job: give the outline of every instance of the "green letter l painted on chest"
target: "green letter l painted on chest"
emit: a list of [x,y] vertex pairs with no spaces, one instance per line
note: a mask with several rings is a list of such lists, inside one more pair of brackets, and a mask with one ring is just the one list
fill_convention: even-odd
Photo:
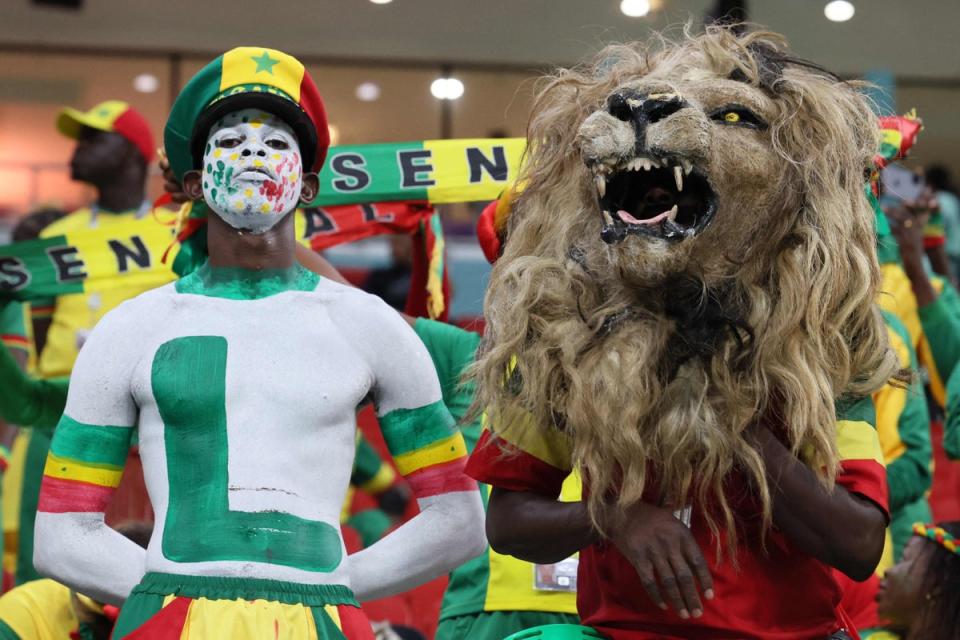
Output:
[[309,520],[285,513],[230,511],[228,503],[228,454],[226,396],[227,340],[219,336],[193,336],[174,339],[161,345],[154,357],[151,374],[152,389],[163,424],[169,488],[169,500],[162,543],[163,556],[175,562],[248,561],[282,565],[308,571],[331,572],[341,563],[342,555],[339,534],[334,527],[324,522]]

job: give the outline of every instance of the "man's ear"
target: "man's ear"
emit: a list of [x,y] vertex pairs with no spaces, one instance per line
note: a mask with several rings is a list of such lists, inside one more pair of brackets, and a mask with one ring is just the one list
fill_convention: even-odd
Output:
[[303,176],[302,188],[300,196],[300,202],[303,204],[307,204],[313,201],[319,193],[319,182],[318,173],[310,173],[305,173]]
[[184,192],[190,200],[198,201],[203,199],[202,174],[200,170],[192,170],[184,173],[182,187]]

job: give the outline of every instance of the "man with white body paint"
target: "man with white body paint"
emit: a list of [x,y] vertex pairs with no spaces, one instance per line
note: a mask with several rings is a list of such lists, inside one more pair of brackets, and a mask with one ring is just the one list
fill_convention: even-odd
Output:
[[[113,637],[150,638],[373,638],[357,602],[402,591],[443,573],[484,550],[482,510],[475,484],[463,474],[466,449],[441,399],[441,392],[429,355],[405,322],[379,299],[308,272],[295,261],[294,208],[314,198],[328,141],[325,113],[315,86],[299,61],[276,50],[243,47],[222,55],[189,82],[174,105],[164,137],[171,167],[196,206],[208,205],[207,242],[209,261],[193,274],[127,302],[103,319],[84,346],[73,372],[65,413],[57,429],[46,466],[38,516],[35,561],[41,571],[103,602],[125,603]],[[339,528],[339,513],[349,480],[355,445],[356,406],[373,397],[386,443],[418,499],[422,513],[369,548],[347,558]],[[103,511],[121,474],[133,427],[137,427],[146,483],[158,520],[146,553],[103,524]]]

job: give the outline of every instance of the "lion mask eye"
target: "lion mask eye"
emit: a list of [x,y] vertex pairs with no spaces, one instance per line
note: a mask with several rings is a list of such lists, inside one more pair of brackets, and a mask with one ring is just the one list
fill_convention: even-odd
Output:
[[733,125],[762,130],[766,128],[767,124],[764,120],[747,108],[739,105],[730,105],[718,109],[710,114],[711,119],[726,125]]

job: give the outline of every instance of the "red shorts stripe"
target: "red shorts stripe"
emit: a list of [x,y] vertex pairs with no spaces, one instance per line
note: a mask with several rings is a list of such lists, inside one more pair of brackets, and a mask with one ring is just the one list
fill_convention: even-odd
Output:
[[116,488],[72,480],[44,476],[42,482],[38,505],[38,512],[55,513],[86,512],[104,512]]
[[153,616],[144,624],[122,638],[117,640],[179,640],[188,616],[188,612],[192,599],[183,597],[177,597]]
[[415,496],[421,498],[456,491],[466,491],[477,490],[476,482],[463,472],[466,465],[466,458],[459,458],[451,461],[425,467],[405,476],[412,489]]
[[557,468],[531,455],[502,439],[494,439],[488,431],[484,431],[466,466],[466,473],[478,481],[500,488],[513,491],[530,491],[555,498],[559,497],[563,483],[569,472]]
[[347,605],[339,605],[336,609],[340,619],[341,631],[348,640],[375,640],[371,624],[365,613],[361,608]]

